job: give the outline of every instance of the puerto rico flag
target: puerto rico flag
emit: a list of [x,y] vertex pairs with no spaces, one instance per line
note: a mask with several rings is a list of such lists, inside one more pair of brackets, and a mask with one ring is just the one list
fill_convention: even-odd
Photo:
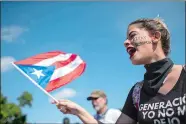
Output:
[[48,92],[50,92],[64,85],[69,83],[78,77],[84,72],[86,65],[86,64],[78,55],[70,53],[66,53],[59,51],[53,51],[51,52],[50,52],[39,54],[29,58],[19,61],[14,62],[13,65],[14,63],[17,67],[18,68],[28,76],[37,83],[44,89]]

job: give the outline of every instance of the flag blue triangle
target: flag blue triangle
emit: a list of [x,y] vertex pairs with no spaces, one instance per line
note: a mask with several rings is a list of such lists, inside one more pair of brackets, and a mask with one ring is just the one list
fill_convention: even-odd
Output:
[[49,82],[51,77],[54,72],[55,68],[55,66],[46,66],[48,67],[44,66],[40,66],[26,65],[16,65],[23,71],[37,83],[41,86],[41,87],[46,88],[46,87]]

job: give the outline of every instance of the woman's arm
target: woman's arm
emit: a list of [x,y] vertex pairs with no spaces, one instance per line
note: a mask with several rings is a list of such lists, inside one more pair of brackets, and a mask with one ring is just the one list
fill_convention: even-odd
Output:
[[79,111],[79,113],[77,115],[84,124],[88,124],[89,123],[94,124],[98,124],[98,121],[94,119],[94,117],[87,112],[84,108],[81,108]]
[[[90,114],[83,108],[77,104],[69,100],[59,100],[58,103],[54,102],[52,103],[56,104],[56,105],[61,112],[65,114],[72,114],[78,116],[80,120],[84,123],[89,124],[87,123],[96,124],[103,124],[103,123],[98,121]],[[116,123],[119,124],[137,124],[137,111],[133,104],[132,98],[133,88],[132,88],[128,95],[127,99],[124,106],[122,110],[122,114],[120,116],[117,120]]]
[[93,116],[89,114],[86,110],[77,104],[69,100],[60,100],[57,102],[52,102],[53,104],[57,104],[56,105],[61,112],[65,114],[72,114],[78,116],[81,121],[86,124],[90,123],[94,124],[98,124],[98,121],[95,120]]

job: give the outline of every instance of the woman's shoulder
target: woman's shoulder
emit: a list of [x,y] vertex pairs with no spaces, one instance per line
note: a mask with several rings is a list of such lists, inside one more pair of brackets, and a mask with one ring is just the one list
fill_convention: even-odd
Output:
[[142,81],[138,81],[133,85],[134,89],[136,87],[142,87],[143,85],[144,80],[140,80]]
[[174,71],[181,72],[183,69],[186,73],[186,65],[185,64],[181,65],[180,64],[178,65],[174,65],[172,69]]
[[182,65],[184,70],[186,71],[186,64],[185,64],[183,65]]
[[182,64],[176,64],[172,67],[177,69],[182,68],[186,69],[186,64],[180,65]]
[[135,93],[140,91],[143,85],[143,82],[145,81],[142,80],[140,81],[135,82],[133,86],[131,88],[129,94],[133,94],[134,96]]

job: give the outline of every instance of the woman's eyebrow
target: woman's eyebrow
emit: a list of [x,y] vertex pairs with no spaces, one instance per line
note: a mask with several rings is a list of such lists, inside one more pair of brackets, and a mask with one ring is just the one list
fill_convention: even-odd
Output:
[[128,36],[130,37],[131,34],[137,31],[131,31]]
[[126,40],[129,38],[132,33],[137,32],[135,31],[131,31],[128,35],[127,33],[127,37]]

